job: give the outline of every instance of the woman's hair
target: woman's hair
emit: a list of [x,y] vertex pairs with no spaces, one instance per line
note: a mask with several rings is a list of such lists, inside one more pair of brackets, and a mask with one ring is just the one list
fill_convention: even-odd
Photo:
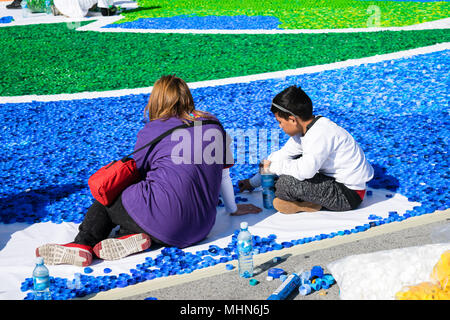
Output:
[[308,95],[300,87],[294,86],[290,86],[279,93],[274,97],[272,106],[271,107],[271,113],[277,113],[279,117],[287,120],[291,114],[288,113],[277,108],[274,104],[281,106],[281,107],[290,111],[304,121],[311,119],[313,115],[313,109],[312,102]]
[[197,116],[209,118],[211,117],[208,113],[196,110],[195,109],[193,98],[189,89],[185,81],[174,75],[165,75],[158,79],[155,83],[148,102],[144,110],[144,116],[145,118],[147,111],[150,121],[158,119],[167,120],[168,118],[175,117],[179,118],[184,122],[196,120],[190,114],[194,112]]

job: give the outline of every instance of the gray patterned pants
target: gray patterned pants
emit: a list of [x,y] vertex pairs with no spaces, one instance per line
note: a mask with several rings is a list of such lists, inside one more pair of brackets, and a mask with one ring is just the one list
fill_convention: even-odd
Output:
[[275,185],[275,196],[283,200],[290,201],[305,201],[319,204],[324,208],[331,211],[346,211],[354,209],[359,206],[362,201],[358,194],[353,190],[349,189],[341,183],[336,182],[334,178],[318,173],[312,178],[301,181],[289,175],[280,175]]

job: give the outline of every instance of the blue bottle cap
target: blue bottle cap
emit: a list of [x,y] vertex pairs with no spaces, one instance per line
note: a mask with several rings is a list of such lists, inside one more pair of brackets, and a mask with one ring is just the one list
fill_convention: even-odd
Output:
[[271,260],[275,263],[276,263],[281,261],[281,257],[275,257]]
[[250,285],[254,286],[258,284],[260,282],[256,279],[250,279],[249,282]]
[[328,285],[331,286],[335,281],[334,277],[330,274],[326,274],[320,279]]
[[311,286],[307,284],[304,284],[299,287],[299,293],[304,296],[305,296],[311,293],[312,289],[311,291]]
[[227,264],[226,267],[227,270],[231,270],[235,268],[234,267],[232,264]]
[[311,270],[311,278],[316,277],[320,278],[321,277],[323,276],[323,268],[320,266],[314,266]]
[[85,273],[89,273],[88,274],[93,272],[93,269],[89,267],[85,267],[84,270]]
[[311,283],[311,288],[315,291],[317,291],[321,289],[321,281],[316,281],[313,283]]
[[268,272],[268,276],[270,276],[274,278],[275,279],[280,278],[281,275],[286,273],[283,269],[279,268],[270,268]]

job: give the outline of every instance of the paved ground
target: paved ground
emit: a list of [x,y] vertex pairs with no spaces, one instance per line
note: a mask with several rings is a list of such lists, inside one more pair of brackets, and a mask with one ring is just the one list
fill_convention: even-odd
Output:
[[[149,297],[155,297],[159,300],[265,300],[280,284],[279,280],[265,281],[268,269],[275,266],[271,258],[265,263],[259,265],[260,271],[253,277],[261,282],[255,286],[249,285],[248,279],[243,279],[239,277],[236,270],[200,279],[155,290],[149,290],[143,293],[128,296],[121,299],[136,300],[142,300]],[[321,265],[327,273],[326,265],[331,262],[347,256],[384,250],[415,246],[433,243],[430,235],[435,228],[450,223],[450,217],[443,220],[401,230],[341,244],[331,247],[296,255],[289,253],[280,255],[283,259],[277,266],[291,273],[300,268],[309,269],[315,265]],[[289,300],[334,300],[339,299],[339,288],[337,284],[326,290],[326,295],[321,295],[317,292],[307,296],[300,296],[297,290],[290,295]]]

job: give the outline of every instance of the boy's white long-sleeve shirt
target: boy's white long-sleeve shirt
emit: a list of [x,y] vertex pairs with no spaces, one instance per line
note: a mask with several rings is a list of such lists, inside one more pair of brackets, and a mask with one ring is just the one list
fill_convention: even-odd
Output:
[[[362,190],[366,189],[366,183],[373,178],[374,171],[372,167],[368,162],[362,150],[359,145],[347,131],[327,118],[321,116],[309,129],[304,136],[300,134],[290,137],[283,147],[269,155],[267,160],[272,161],[268,170],[277,175],[290,175],[301,181],[312,178],[318,172],[336,179],[336,181],[342,183],[350,189],[355,190]],[[257,175],[250,179],[250,183],[255,187],[260,185],[260,177]],[[301,158],[296,158],[301,154]]]

